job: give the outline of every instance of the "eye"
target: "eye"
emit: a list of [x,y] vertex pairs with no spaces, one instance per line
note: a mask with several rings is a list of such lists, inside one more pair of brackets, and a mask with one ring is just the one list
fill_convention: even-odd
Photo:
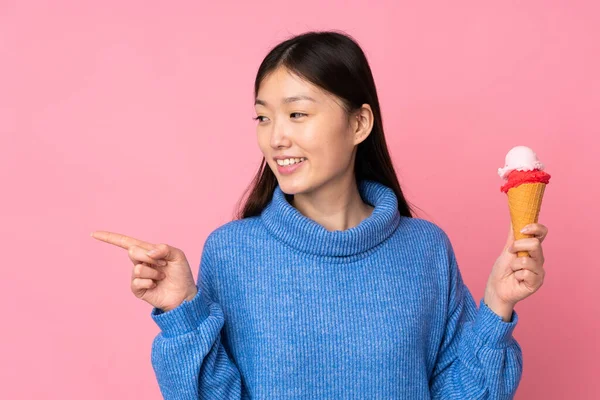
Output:
[[259,120],[257,121],[262,122],[264,121],[260,119],[262,118],[266,118],[264,116],[260,116],[260,115],[256,117],[251,118],[254,120]]
[[294,115],[294,114],[302,116],[307,116],[307,114],[296,112],[292,113],[289,115]]

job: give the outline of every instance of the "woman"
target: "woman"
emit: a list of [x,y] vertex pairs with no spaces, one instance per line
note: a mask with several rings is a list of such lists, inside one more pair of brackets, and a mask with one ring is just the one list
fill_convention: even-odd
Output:
[[[533,224],[529,233],[536,236],[515,241],[510,227],[506,245],[493,267],[479,308],[463,282],[449,238],[436,224],[413,217],[397,180],[384,138],[382,119],[373,77],[363,51],[350,36],[334,32],[310,32],[288,39],[272,49],[260,66],[255,84],[258,144],[265,157],[238,218],[214,230],[204,243],[197,285],[183,251],[165,244],[156,245],[111,232],[94,232],[96,238],[127,249],[133,265],[132,292],[154,306],[151,316],[161,329],[152,345],[152,364],[164,399],[282,399],[286,398],[331,399],[351,398],[364,399],[512,399],[522,374],[522,352],[512,333],[518,319],[513,306],[540,288],[544,275],[541,242],[548,232],[543,225]],[[516,251],[529,250],[531,257],[516,258]]]

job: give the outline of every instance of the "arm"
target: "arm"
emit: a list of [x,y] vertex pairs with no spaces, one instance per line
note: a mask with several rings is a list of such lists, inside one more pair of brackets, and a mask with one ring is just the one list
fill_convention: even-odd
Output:
[[151,361],[162,394],[164,399],[190,400],[205,399],[241,399],[241,376],[236,366],[221,343],[221,332],[224,322],[224,315],[221,306],[212,300],[208,283],[212,267],[208,237],[203,250],[197,285],[198,291],[195,297],[166,312],[154,307],[150,315],[161,329],[152,344]]
[[451,244],[446,236],[446,246],[449,263],[449,280],[450,284],[446,327],[437,360],[430,381],[430,388],[433,399],[513,399],[522,374],[522,351],[512,334],[519,318],[514,310],[509,322],[505,322],[500,316],[496,314],[481,300],[478,310],[470,292],[463,282]]

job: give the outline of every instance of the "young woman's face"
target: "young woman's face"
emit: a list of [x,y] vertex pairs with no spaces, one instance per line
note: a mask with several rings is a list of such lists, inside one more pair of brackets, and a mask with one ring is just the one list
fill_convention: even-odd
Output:
[[[357,125],[348,120],[341,106],[332,95],[290,73],[287,69],[279,68],[269,75],[262,81],[257,97],[255,107],[257,118],[257,134],[258,144],[269,166],[275,175],[283,192],[290,194],[295,194],[312,190],[331,180],[346,174],[353,174],[352,163],[354,159],[353,152],[356,142],[354,129]],[[300,164],[279,166],[276,158],[280,157],[305,158]],[[306,95],[314,100],[299,98]]]

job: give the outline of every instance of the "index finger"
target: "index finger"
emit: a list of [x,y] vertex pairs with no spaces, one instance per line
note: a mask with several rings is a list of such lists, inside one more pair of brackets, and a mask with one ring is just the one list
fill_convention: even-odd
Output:
[[537,223],[533,223],[526,226],[529,228],[526,234],[537,238],[542,242],[546,237],[548,233],[548,228],[544,225]]
[[94,238],[107,243],[112,244],[127,250],[132,246],[135,245],[148,250],[152,249],[154,246],[150,243],[140,240],[124,235],[118,233],[106,231],[95,231],[90,234]]

